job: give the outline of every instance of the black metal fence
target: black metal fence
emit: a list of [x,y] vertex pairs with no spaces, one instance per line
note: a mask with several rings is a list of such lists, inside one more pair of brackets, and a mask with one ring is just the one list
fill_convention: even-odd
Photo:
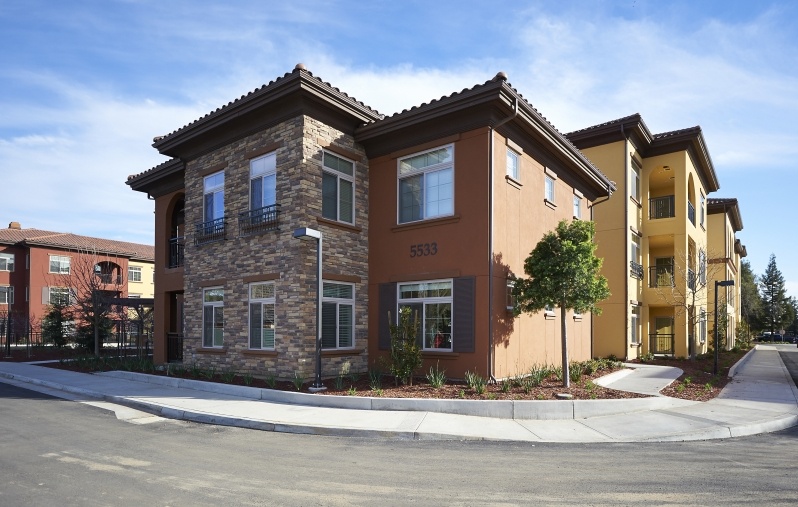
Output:
[[675,334],[653,333],[649,335],[649,352],[656,355],[675,355]]

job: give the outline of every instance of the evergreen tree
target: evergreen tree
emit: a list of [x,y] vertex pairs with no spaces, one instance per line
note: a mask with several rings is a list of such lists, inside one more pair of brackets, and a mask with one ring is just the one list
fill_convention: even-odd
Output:
[[756,280],[756,276],[752,270],[750,264],[747,260],[742,260],[741,265],[740,287],[741,295],[740,308],[741,306],[741,316],[748,329],[757,330],[760,326],[758,319],[761,313],[762,301]]
[[515,310],[516,315],[524,312],[535,313],[549,306],[560,308],[561,324],[563,382],[565,387],[569,387],[570,381],[567,342],[566,311],[570,309],[582,313],[589,311],[596,314],[600,313],[597,303],[610,295],[607,280],[599,274],[603,259],[595,257],[594,224],[588,221],[575,220],[571,223],[561,221],[554,232],[547,233],[540,241],[524,263],[524,271],[529,278],[516,279],[513,291],[517,303]]
[[783,276],[777,267],[775,255],[771,254],[769,262],[765,272],[759,279],[759,284],[762,303],[762,312],[763,322],[766,328],[773,334],[780,330],[787,323],[788,313],[787,309],[788,301],[786,296],[785,281]]
[[72,317],[68,311],[67,305],[59,301],[49,306],[48,310],[43,319],[41,324],[42,336],[45,342],[54,344],[56,347],[61,348],[66,344],[69,325],[70,325]]

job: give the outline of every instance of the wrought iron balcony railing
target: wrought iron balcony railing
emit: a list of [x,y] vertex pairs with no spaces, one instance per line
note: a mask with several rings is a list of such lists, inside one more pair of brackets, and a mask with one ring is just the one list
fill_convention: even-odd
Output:
[[638,279],[642,280],[644,275],[644,269],[642,265],[634,261],[630,261],[630,275]]
[[184,237],[178,237],[170,238],[169,243],[169,268],[174,268],[183,266],[184,262]]
[[664,265],[652,266],[649,269],[649,287],[655,288],[658,287],[673,287],[674,285],[673,265],[671,264]]
[[194,244],[199,245],[226,239],[225,229],[226,229],[225,217],[197,224],[195,230]]
[[245,236],[270,231],[277,230],[279,225],[279,204],[276,204],[240,213],[238,218],[239,228],[239,236]]
[[653,333],[649,335],[649,352],[653,354],[671,355],[675,355],[674,344],[674,334]]
[[649,199],[649,219],[658,219],[675,217],[675,196],[673,195],[653,198]]

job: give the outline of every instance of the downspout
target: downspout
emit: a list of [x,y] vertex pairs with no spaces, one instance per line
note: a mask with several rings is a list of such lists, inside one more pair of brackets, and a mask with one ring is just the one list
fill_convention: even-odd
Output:
[[493,233],[494,211],[493,207],[494,175],[494,143],[493,134],[496,129],[517,117],[519,108],[519,101],[516,95],[514,99],[513,113],[510,117],[505,118],[493,126],[489,126],[489,240],[488,263],[489,267],[488,296],[488,338],[487,375],[490,382],[495,383],[496,379],[494,374],[493,353],[493,327],[494,272],[493,251]]

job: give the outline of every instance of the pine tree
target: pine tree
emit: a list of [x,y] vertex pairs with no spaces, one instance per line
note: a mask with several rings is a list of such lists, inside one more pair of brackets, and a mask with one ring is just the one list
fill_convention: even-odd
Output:
[[763,322],[766,328],[773,334],[780,330],[786,322],[788,315],[787,307],[788,301],[786,295],[784,275],[777,268],[775,255],[771,254],[769,262],[765,272],[759,279],[759,284],[762,303],[762,312]]
[[762,302],[756,279],[757,278],[747,260],[741,261],[740,290],[741,298],[740,305],[742,318],[749,329],[758,329],[759,325],[756,318],[761,315]]

